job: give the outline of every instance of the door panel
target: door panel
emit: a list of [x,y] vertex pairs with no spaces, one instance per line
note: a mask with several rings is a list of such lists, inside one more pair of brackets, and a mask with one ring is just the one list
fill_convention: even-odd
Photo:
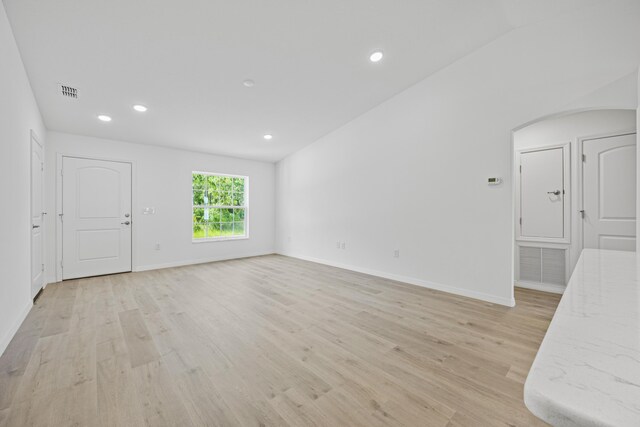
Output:
[[636,251],[636,240],[634,237],[616,236],[599,235],[599,248],[602,249],[618,250],[629,251]]
[[43,204],[44,163],[43,148],[36,139],[32,135],[31,142],[31,293],[32,299],[40,290],[44,284],[44,245],[43,238],[44,234],[43,229],[44,224],[43,217],[44,213]]
[[[521,237],[534,238],[564,238],[564,152],[563,147],[522,153],[520,157],[521,175],[520,179],[521,227]],[[551,194],[555,191],[559,194]]]
[[584,161],[583,166],[583,202],[584,208],[583,231],[583,248],[593,248],[634,251],[636,236],[636,134],[630,134],[587,140],[583,142]]
[[87,159],[63,157],[63,278],[67,279],[131,271],[131,165],[127,163]]
[[599,153],[599,184],[600,188],[599,207],[599,211],[600,219],[613,220],[635,220],[636,214],[636,209],[635,198],[620,197],[620,194],[628,195],[635,192],[635,180],[630,180],[631,177],[635,177],[636,162],[635,149],[635,145],[624,145],[626,146],[615,147],[606,151]]
[[120,249],[121,229],[103,229],[101,230],[78,230],[76,235],[77,239],[78,259],[82,261],[97,260],[116,259],[120,257]]
[[120,171],[108,168],[91,166],[79,168],[77,171],[77,218],[84,219],[120,218],[122,209],[121,203],[120,184]]

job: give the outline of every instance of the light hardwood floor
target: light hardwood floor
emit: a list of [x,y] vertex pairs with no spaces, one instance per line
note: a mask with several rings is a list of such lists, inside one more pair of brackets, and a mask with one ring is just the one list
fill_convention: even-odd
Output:
[[76,280],[50,285],[44,291],[0,361],[0,426],[166,426],[318,426],[443,426],[542,425],[522,404],[523,382],[560,297],[528,290],[516,290],[517,307],[509,308],[286,257],[276,255],[169,269]]

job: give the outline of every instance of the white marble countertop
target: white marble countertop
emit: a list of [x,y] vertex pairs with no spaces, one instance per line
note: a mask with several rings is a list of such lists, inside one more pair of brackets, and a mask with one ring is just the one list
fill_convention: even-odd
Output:
[[538,417],[555,426],[640,426],[640,257],[634,252],[613,251],[586,249],[582,253],[525,382],[524,399],[527,407]]

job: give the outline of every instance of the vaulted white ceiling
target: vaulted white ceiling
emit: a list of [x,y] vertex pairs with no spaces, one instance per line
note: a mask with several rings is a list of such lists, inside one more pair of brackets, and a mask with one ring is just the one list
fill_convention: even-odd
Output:
[[[278,160],[310,143],[440,69],[516,27],[606,0],[325,0],[321,1],[301,0],[108,0],[3,0],[32,85],[47,127],[51,130],[270,161]],[[79,100],[64,99],[56,88],[59,82],[79,88]],[[367,59],[373,49],[382,49],[386,56],[376,65]],[[139,103],[149,106],[148,113],[135,113],[130,106]],[[97,120],[97,114],[109,114],[114,120],[108,124]],[[242,83],[246,79],[255,80],[255,87],[247,88]],[[270,132],[275,138],[266,142],[262,136]]]

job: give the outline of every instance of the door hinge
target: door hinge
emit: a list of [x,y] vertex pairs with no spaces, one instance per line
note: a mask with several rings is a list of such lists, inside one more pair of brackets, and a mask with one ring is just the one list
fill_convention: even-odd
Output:
[[63,222],[63,215],[65,214],[61,213],[59,215],[61,222]]
[[41,271],[44,271],[45,267],[45,266],[43,263],[41,266]]
[[44,165],[41,161],[41,171],[44,171]]
[[63,176],[63,169],[61,169],[60,172],[61,176]]
[[519,224],[522,225],[522,219],[520,216],[519,220]]
[[584,219],[585,217],[585,210],[580,210],[579,213],[580,213],[582,218]]
[[522,173],[522,167],[520,164],[519,168],[519,172]]
[[582,154],[582,162],[586,162],[586,155],[584,154]]
[[60,267],[63,268],[63,262],[61,259],[60,263]]

